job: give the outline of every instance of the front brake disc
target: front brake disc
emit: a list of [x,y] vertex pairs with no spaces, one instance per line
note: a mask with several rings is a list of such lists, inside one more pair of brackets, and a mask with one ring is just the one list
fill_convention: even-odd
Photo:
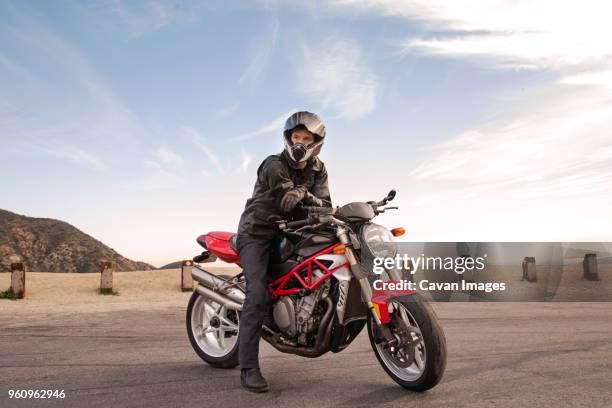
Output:
[[400,317],[395,314],[393,314],[395,330],[393,328],[393,333],[398,339],[398,346],[388,348],[385,351],[392,360],[400,367],[407,368],[413,364],[417,350],[416,349],[422,339],[422,334],[418,327],[406,324]]

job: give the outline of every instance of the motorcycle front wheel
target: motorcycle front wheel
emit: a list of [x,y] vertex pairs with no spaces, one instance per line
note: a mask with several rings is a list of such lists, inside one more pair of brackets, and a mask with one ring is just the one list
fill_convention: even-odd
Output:
[[389,326],[395,337],[402,340],[403,347],[385,347],[382,342],[375,342],[382,337],[378,335],[378,327],[372,316],[368,314],[367,324],[370,343],[379,362],[388,375],[397,383],[407,389],[420,392],[425,391],[435,386],[442,378],[446,364],[446,343],[443,331],[431,306],[424,301],[419,294],[394,298],[389,304],[389,311],[391,319]]
[[238,345],[239,312],[227,309],[221,305],[194,292],[189,300],[186,317],[187,332],[191,345],[200,358],[212,366],[220,368],[233,368],[239,364]]

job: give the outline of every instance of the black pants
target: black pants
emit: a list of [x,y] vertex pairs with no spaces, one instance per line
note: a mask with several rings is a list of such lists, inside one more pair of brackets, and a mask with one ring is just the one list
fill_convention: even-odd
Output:
[[239,326],[239,362],[241,368],[259,368],[259,362],[258,358],[260,337],[263,320],[271,299],[267,289],[267,273],[270,254],[273,239],[257,238],[248,235],[240,234],[237,239],[237,248],[246,281],[246,296],[240,317]]

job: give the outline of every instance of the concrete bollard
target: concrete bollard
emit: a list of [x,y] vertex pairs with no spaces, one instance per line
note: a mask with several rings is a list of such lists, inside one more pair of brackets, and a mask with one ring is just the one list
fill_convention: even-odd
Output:
[[599,280],[598,272],[597,259],[597,255],[593,253],[585,254],[583,261],[583,273],[584,279],[595,281]]
[[16,263],[11,263],[11,290],[17,299],[23,299],[25,296],[25,267],[23,263],[20,262]]
[[537,282],[537,277],[536,264],[535,257],[525,257],[522,263],[522,280],[525,280],[529,282]]
[[193,265],[193,261],[189,260],[182,261],[181,278],[181,290],[184,292],[189,291],[193,291],[193,279],[191,273]]
[[100,263],[101,269],[100,293],[113,293],[113,271],[114,273],[113,263],[109,261],[103,261]]

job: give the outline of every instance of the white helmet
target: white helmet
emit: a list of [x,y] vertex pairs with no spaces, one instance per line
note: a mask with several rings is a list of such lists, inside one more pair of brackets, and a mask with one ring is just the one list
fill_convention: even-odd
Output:
[[[326,133],[326,129],[319,116],[313,113],[305,111],[301,111],[293,114],[288,118],[285,124],[283,134],[285,149],[290,158],[296,163],[302,162],[316,157],[319,153],[323,145]],[[294,144],[291,140],[292,131],[299,127],[304,128],[315,135],[315,142],[307,146],[300,143]]]

